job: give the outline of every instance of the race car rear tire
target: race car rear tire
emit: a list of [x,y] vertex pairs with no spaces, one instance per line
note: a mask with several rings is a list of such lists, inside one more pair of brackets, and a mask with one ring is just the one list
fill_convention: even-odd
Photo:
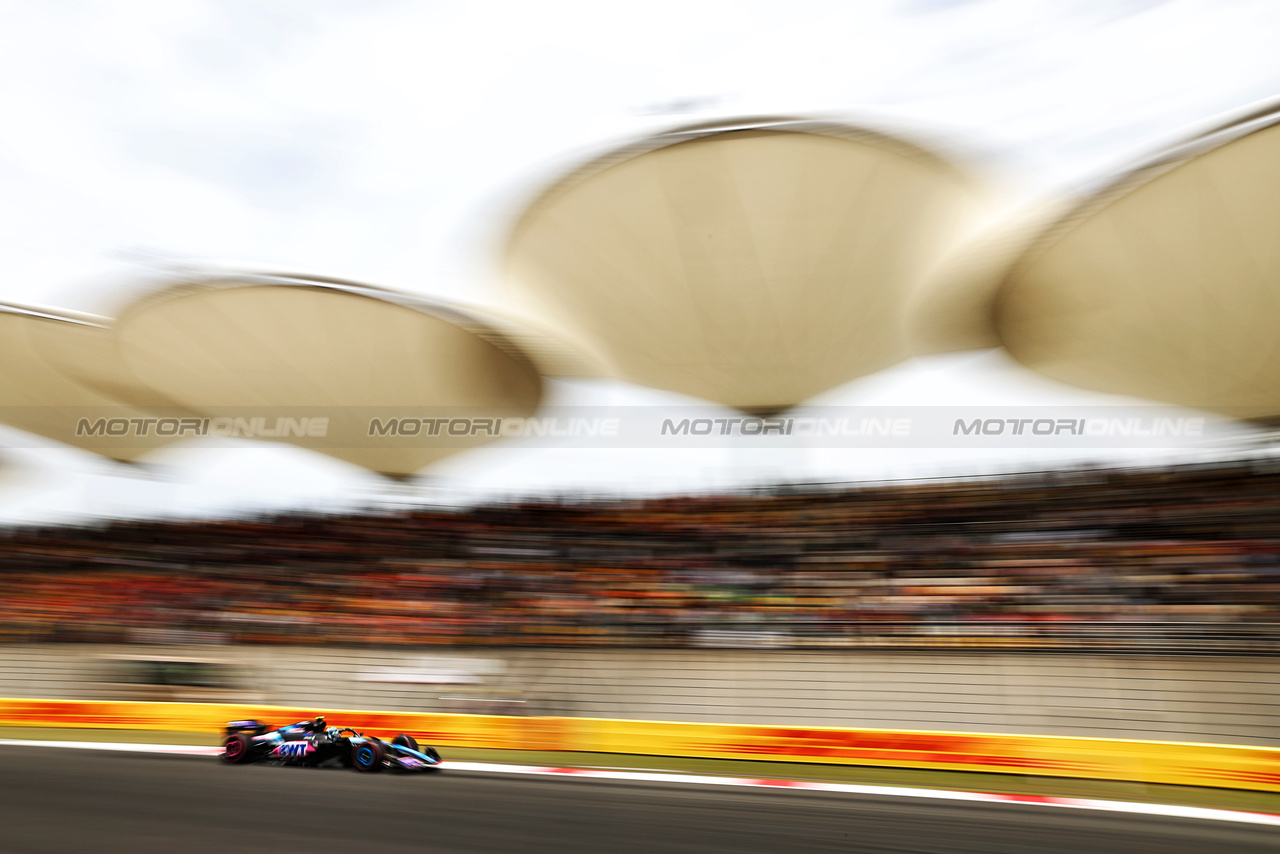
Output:
[[227,764],[243,764],[249,761],[252,744],[250,736],[244,733],[236,733],[226,738],[224,742],[224,750],[221,757]]
[[382,770],[384,754],[381,744],[375,741],[366,741],[356,746],[352,752],[352,763],[358,771],[371,773]]
[[407,747],[412,750],[419,751],[419,746],[415,739],[408,734],[400,733],[393,739],[392,744]]

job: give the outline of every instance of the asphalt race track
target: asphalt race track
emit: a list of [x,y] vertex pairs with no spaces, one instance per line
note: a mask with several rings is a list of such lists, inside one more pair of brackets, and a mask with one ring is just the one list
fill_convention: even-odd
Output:
[[0,745],[0,850],[9,854],[33,852],[442,852],[734,852],[972,852],[976,854],[1079,852],[1091,853],[1280,852],[1280,836],[1275,827],[1028,806],[872,797],[781,789],[739,789],[549,777],[520,777],[446,770],[424,775],[360,774],[349,770],[226,766],[211,758]]

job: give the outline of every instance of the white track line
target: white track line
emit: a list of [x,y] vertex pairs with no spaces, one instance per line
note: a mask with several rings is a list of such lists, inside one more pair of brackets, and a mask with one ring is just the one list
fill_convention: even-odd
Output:
[[[1187,818],[1280,826],[1280,815],[1163,804],[942,790],[841,783],[684,774],[659,772],[572,768],[445,760],[442,767],[454,770],[486,773],[564,777],[675,784],[784,789],[895,797],[923,798],[1096,810],[1167,817]],[[215,756],[221,753],[221,747],[206,746],[69,741],[0,739],[0,746],[53,747],[169,754]]]
[[108,750],[131,752],[158,753],[217,756],[223,751],[221,747],[161,744],[140,744],[130,743],[65,741],[51,740],[32,740],[0,739],[0,745],[35,747],[55,747],[79,749]]
[[1280,815],[1173,805],[1027,795],[1018,795],[805,781],[743,778],[668,773],[505,765],[501,764],[446,761],[445,766],[451,769],[497,773],[566,776],[630,781],[766,788],[780,788],[865,795],[989,802],[1099,810],[1159,816],[1227,821],[1280,826]]

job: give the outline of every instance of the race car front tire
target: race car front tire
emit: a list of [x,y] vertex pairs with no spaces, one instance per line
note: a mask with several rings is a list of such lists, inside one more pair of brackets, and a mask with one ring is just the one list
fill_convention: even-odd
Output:
[[370,773],[380,771],[383,763],[384,753],[381,744],[375,741],[366,741],[356,746],[352,753],[352,762],[357,771]]
[[419,746],[415,739],[411,736],[407,734],[401,733],[396,736],[391,743],[394,745],[403,746],[415,751],[419,751]]

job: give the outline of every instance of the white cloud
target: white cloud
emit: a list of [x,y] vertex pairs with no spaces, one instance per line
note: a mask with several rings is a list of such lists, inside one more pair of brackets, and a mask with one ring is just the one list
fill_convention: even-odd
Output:
[[[572,158],[621,138],[691,118],[645,114],[655,104],[700,97],[709,106],[699,114],[868,110],[953,134],[960,146],[993,151],[1015,184],[1032,188],[1076,182],[1219,112],[1280,91],[1273,34],[1280,31],[1280,6],[1267,0],[1138,2],[798,2],[789,4],[718,2],[480,4],[231,2],[160,0],[151,3],[7,4],[0,16],[0,116],[0,227],[6,235],[3,299],[57,303],[89,282],[129,271],[122,254],[136,249],[317,271],[472,300],[492,298],[489,251],[522,194]],[[623,482],[645,477],[681,483],[690,466],[677,458],[594,458],[579,470]],[[438,476],[498,484],[507,475],[483,455],[451,462]],[[529,457],[519,463],[529,484],[576,466]],[[930,383],[906,369],[893,376],[902,394],[927,395]],[[731,478],[742,461],[726,460],[703,479]],[[855,477],[866,461],[837,464]],[[198,480],[204,461],[185,462]]]

